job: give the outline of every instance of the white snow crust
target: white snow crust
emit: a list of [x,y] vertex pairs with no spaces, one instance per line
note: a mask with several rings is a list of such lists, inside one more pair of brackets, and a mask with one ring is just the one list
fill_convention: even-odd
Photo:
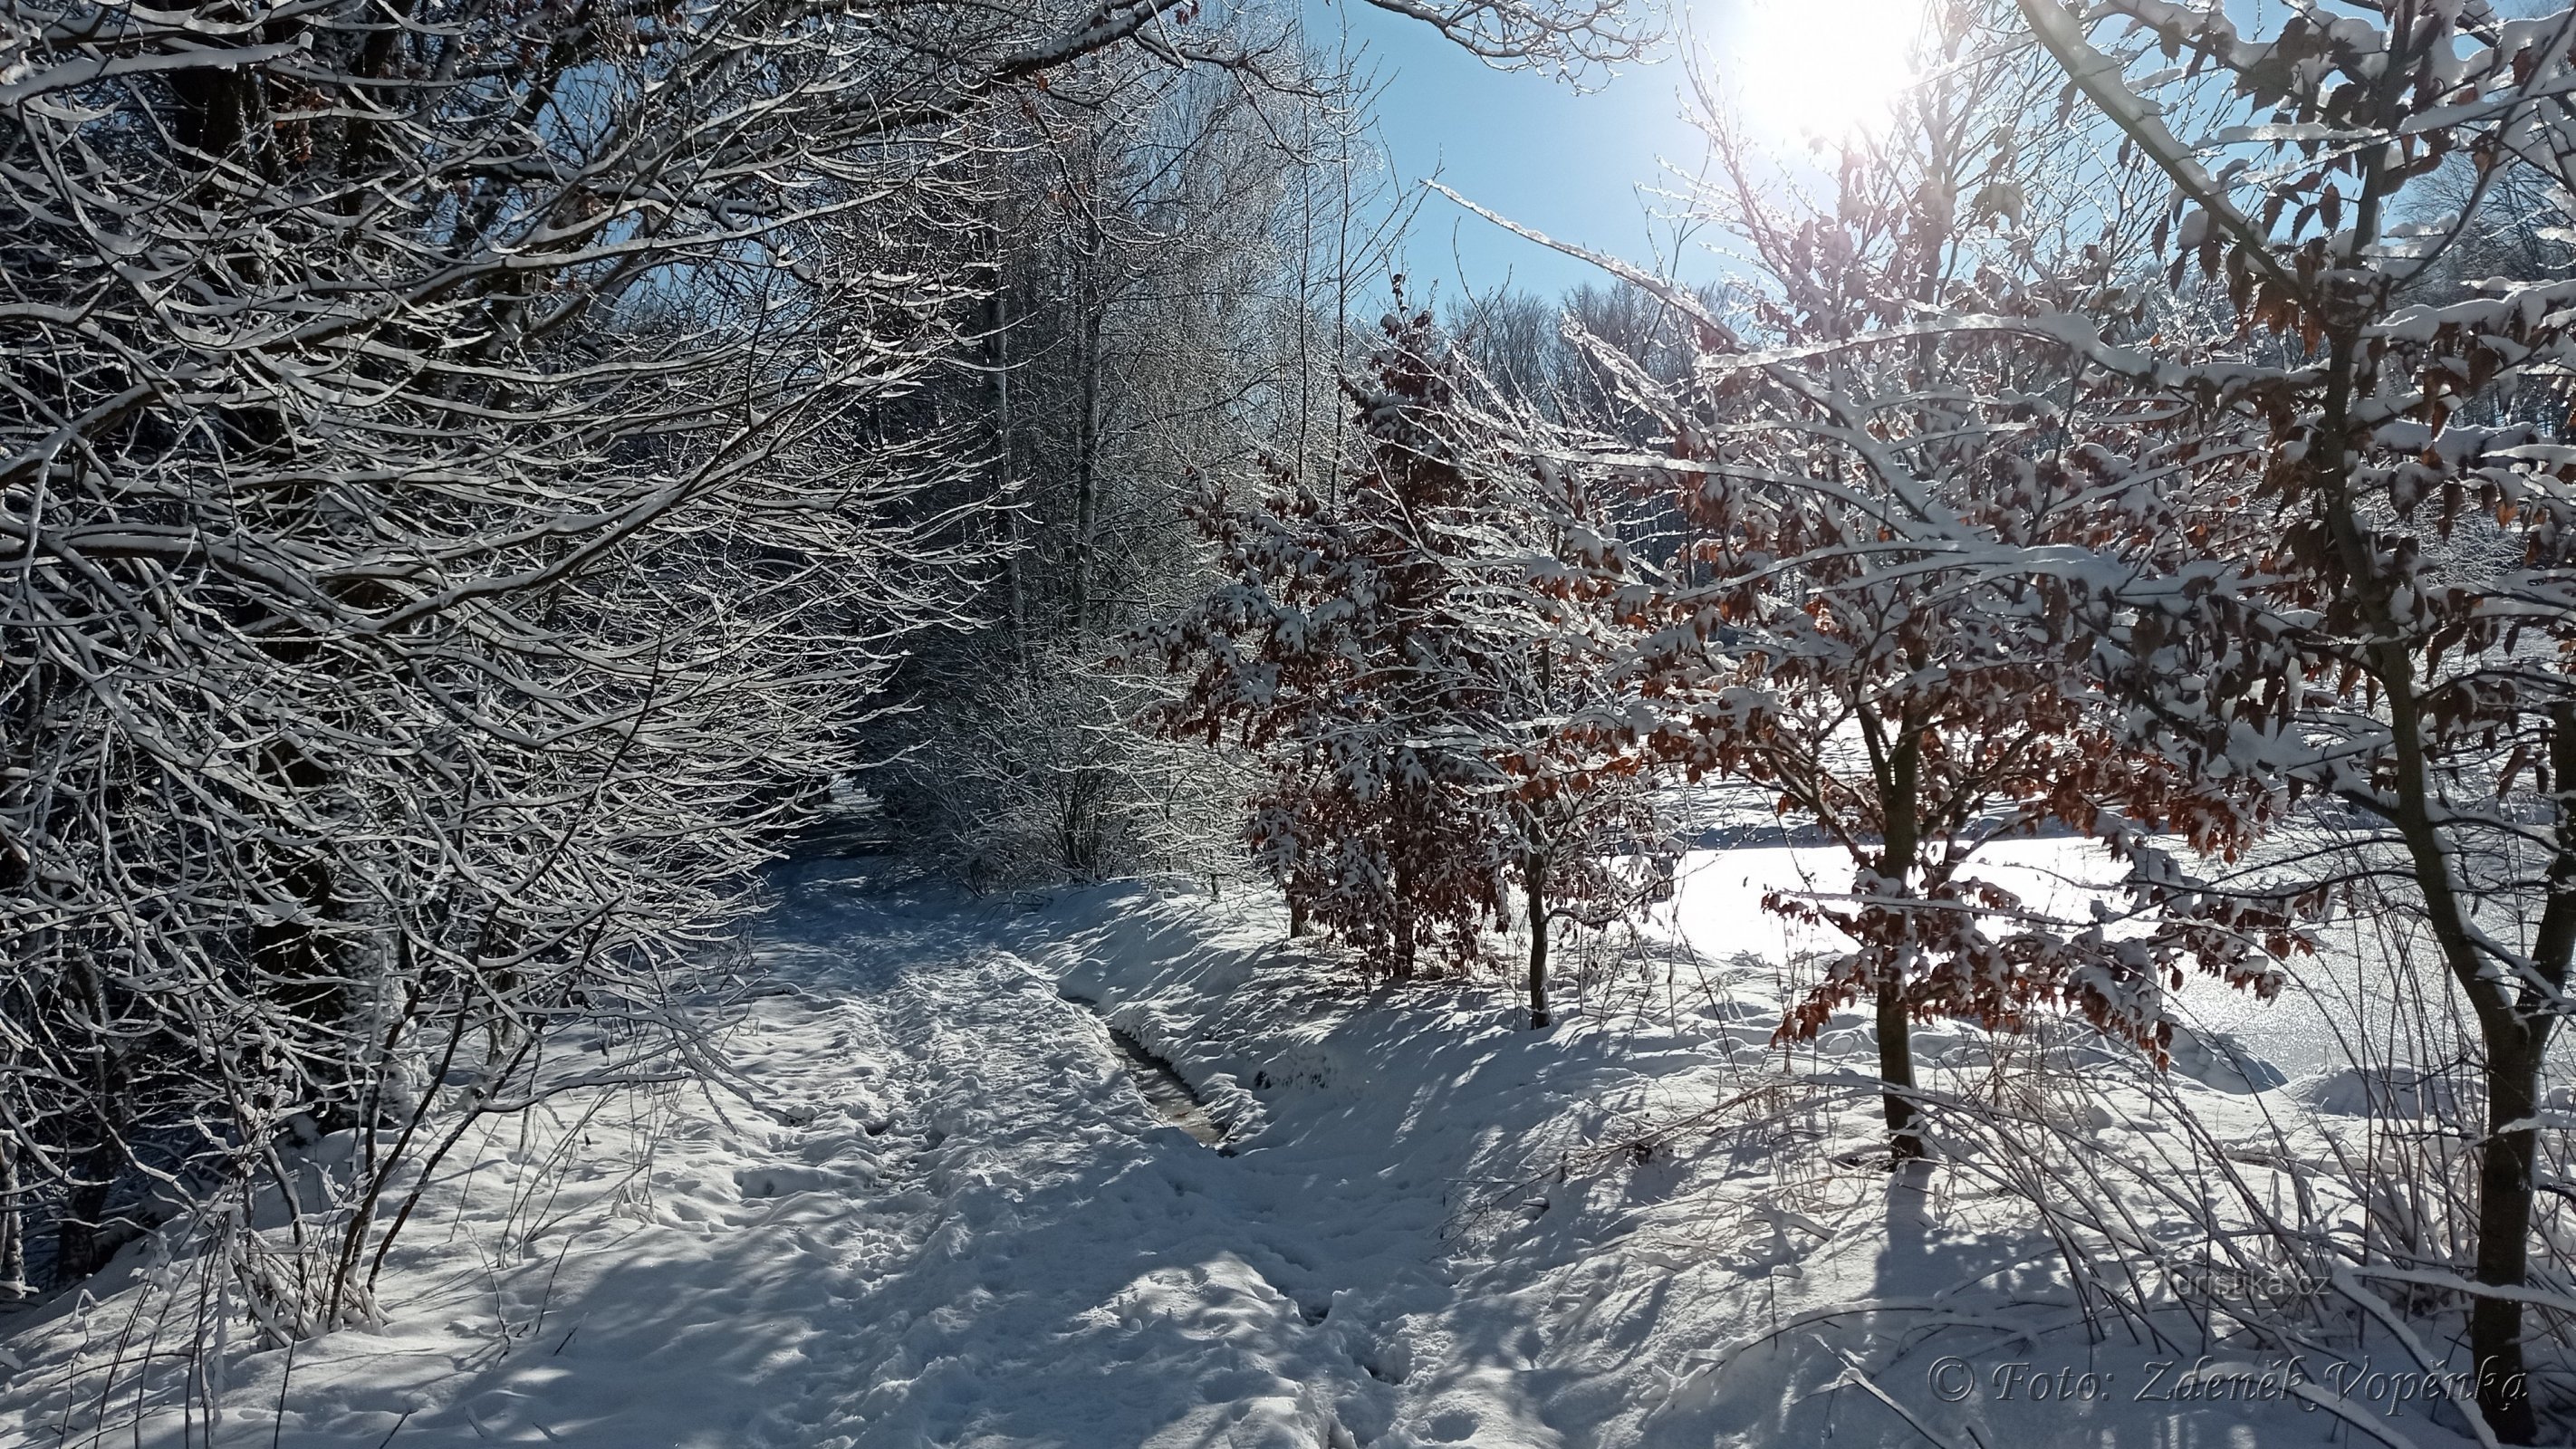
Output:
[[[2192,1367],[2276,1362],[2173,1317],[2162,1339],[2079,1307],[2048,1239],[2006,1198],[1940,1166],[1903,1178],[1870,1161],[1875,1103],[1857,1090],[1818,1110],[1762,1110],[1806,1078],[1868,1071],[1866,1024],[1839,1021],[1815,1049],[1774,1049],[1778,964],[1752,955],[1591,992],[1539,1033],[1498,982],[1355,986],[1348,968],[1288,941],[1270,904],[1128,883],[1015,902],[903,896],[870,888],[861,864],[825,861],[788,871],[756,946],[774,980],[726,1032],[738,1082],[633,1095],[501,1126],[457,1153],[386,1270],[382,1327],[213,1358],[220,1424],[172,1407],[112,1443],[416,1449],[502,1444],[749,1449],[1218,1449],[1784,1445],[2228,1449],[2341,1442],[2460,1444],[2458,1416],[2350,1398],[2364,1431],[2296,1396],[2214,1402],[2188,1397]],[[0,1347],[0,1445],[91,1442],[98,1364],[144,1351],[157,1265],[148,1246]],[[1174,1067],[1225,1135],[1220,1153],[1158,1117],[1108,1038],[1110,1025]],[[2238,1072],[2174,1082],[2210,1120],[2297,1107],[2299,1090]],[[2099,1141],[2162,1131],[2147,1103],[2105,1085],[2083,1109]],[[1927,1026],[1916,1050],[1935,1072],[1984,1050],[1974,1033]],[[1754,952],[1771,922],[1734,923]]]

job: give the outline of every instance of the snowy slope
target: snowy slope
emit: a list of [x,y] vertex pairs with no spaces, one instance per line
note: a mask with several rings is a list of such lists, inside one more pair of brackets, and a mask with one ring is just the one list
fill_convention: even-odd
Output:
[[[2172,1364],[2237,1352],[2182,1331],[2157,1342],[2077,1305],[2050,1248],[2009,1199],[1951,1172],[1898,1183],[1862,1160],[1873,1139],[1865,1091],[1800,1095],[1779,1069],[1832,1076],[1866,1035],[1855,1028],[1788,1062],[1768,1048],[1771,977],[1752,966],[1595,994],[1554,1031],[1534,1034],[1494,986],[1432,983],[1359,993],[1341,973],[1283,945],[1268,909],[1127,885],[1069,894],[1032,909],[871,893],[850,864],[793,873],[759,947],[777,981],[730,1033],[742,1092],[673,1091],[491,1137],[452,1169],[388,1271],[385,1325],[275,1352],[221,1351],[219,1445],[919,1446],[1621,1446],[1632,1445],[2271,1446],[2327,1443],[2331,1417],[2300,1403],[2176,1400]],[[0,1387],[0,1444],[78,1442],[129,1412],[131,1389],[101,1407],[96,1366],[140,1342],[153,1271],[137,1257],[99,1303],[18,1331]],[[1156,1116],[1109,1037],[1113,1026],[1180,1071],[1228,1134],[1219,1153]],[[2388,1442],[2457,1443],[2416,1411],[2372,1411]],[[115,1443],[208,1443],[204,1425],[171,1411]],[[2034,1397],[2030,1383],[2064,1369],[2097,1375],[2075,1403]],[[1928,1060],[1974,1056],[1967,1038],[1925,1030]],[[2103,1140],[2156,1128],[2104,1111]],[[2218,1110],[2258,1099],[2186,1086]]]

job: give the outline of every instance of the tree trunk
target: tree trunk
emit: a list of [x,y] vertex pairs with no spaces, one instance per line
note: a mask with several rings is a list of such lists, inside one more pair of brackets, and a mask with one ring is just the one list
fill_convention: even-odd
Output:
[[[2529,982],[2515,989],[2498,986],[2483,975],[2486,962],[2470,928],[2468,908],[2454,882],[2449,848],[2433,815],[2432,765],[2424,745],[2421,700],[2410,660],[2393,646],[2382,646],[2371,662],[2386,691],[2396,769],[2398,831],[2406,846],[2431,931],[2456,984],[2474,1010],[2486,1056],[2487,1130],[2479,1149],[2475,1279],[2481,1286],[2517,1290],[2527,1287],[2528,1241],[2533,1201],[2539,1076],[2551,1022],[2544,999]],[[2500,1443],[2530,1444],[2538,1433],[2525,1370],[2522,1302],[2505,1296],[2479,1295],[2470,1308],[2470,1342],[2479,1410]],[[2576,839],[2562,808],[2558,849],[2550,871],[2550,897],[2535,944],[2533,963],[2554,992],[2565,980],[2572,922],[2567,894],[2576,880]],[[2553,711],[2552,759],[2559,782],[2576,759],[2576,710]],[[2347,511],[2336,516],[2345,529],[2358,533],[2358,522]]]
[[1073,460],[1076,514],[1073,533],[1070,580],[1073,638],[1084,639],[1091,625],[1094,539],[1096,527],[1100,438],[1100,378],[1106,289],[1096,272],[1105,262],[1103,238],[1096,210],[1086,210],[1084,251],[1075,280],[1077,368],[1076,433]]
[[[1912,1094],[1916,1084],[1911,1051],[1906,963],[1912,954],[1910,947],[1894,950],[1881,972],[1876,995],[1876,1032],[1882,1081],[1889,1087],[1882,1097],[1893,1159],[1899,1165],[1920,1159],[1926,1154]],[[1913,888],[1913,873],[1919,864],[1920,824],[1917,812],[1922,726],[1910,717],[1899,725],[1905,734],[1888,753],[1883,796],[1884,846],[1878,874],[1907,892]]]
[[1392,980],[1408,980],[1412,978],[1416,947],[1409,881],[1400,866],[1396,872],[1394,884],[1393,921],[1395,932],[1394,949],[1390,969]]
[[1545,1029],[1551,1025],[1547,978],[1549,943],[1549,917],[1545,900],[1545,864],[1534,858],[1524,869],[1528,920],[1531,936],[1529,959],[1529,1008],[1531,1029]]
[[1901,972],[1891,971],[1881,978],[1876,1001],[1876,1030],[1882,1080],[1892,1089],[1882,1094],[1893,1160],[1902,1163],[1923,1158],[1924,1146],[1916,1121],[1918,1112],[1910,1097],[1915,1084],[1910,1042],[1910,1013],[1905,998],[1905,981]]
[[1097,515],[1098,407],[1100,352],[1100,319],[1096,310],[1084,318],[1079,344],[1080,373],[1078,390],[1076,452],[1074,457],[1076,514],[1072,541],[1071,612],[1074,635],[1078,640],[1088,633],[1092,608],[1092,551]]
[[23,1208],[20,1197],[21,1187],[15,1155],[5,1140],[0,1140],[0,1302],[24,1296],[28,1289],[24,1251]]
[[[55,1253],[50,1285],[58,1289],[87,1277],[102,1265],[109,1248],[101,1229],[114,1183],[124,1164],[124,1131],[132,1116],[129,1073],[115,1045],[94,1035],[87,1052],[87,1100],[76,1118],[64,1124],[75,1137],[65,1145],[71,1184],[55,1223]],[[86,1011],[92,1033],[103,1035],[119,1020],[97,971],[87,963],[77,963],[68,986],[78,997],[77,1011]]]
[[68,1193],[55,1224],[55,1255],[51,1285],[59,1290],[85,1279],[103,1267],[114,1246],[103,1229],[114,1181],[122,1162],[114,1140],[101,1140],[81,1154],[77,1180]]
[[[1008,349],[1009,307],[1001,246],[997,245],[996,274],[988,304],[988,360],[996,462],[1002,482],[1006,485],[1016,479],[1015,435],[1010,384],[1011,362]],[[1008,598],[1010,636],[1023,679],[1034,675],[1028,629],[1028,615],[1020,513],[1016,502],[1002,517],[1005,533],[1003,562]]]
[[[2481,1284],[2518,1288],[2528,1281],[2528,1242],[2537,1175],[2536,1128],[2527,1125],[2537,1113],[2541,1070],[2555,1019],[2548,1011],[2547,994],[2526,983],[2516,991],[2516,1011],[2480,1013],[2481,1036],[2487,1055],[2487,1138],[2480,1155],[2476,1277]],[[2563,989],[2576,948],[2576,822],[2565,792],[2576,785],[2576,702],[2561,701],[2550,706],[2548,743],[2557,814],[2546,899],[2533,941],[2532,963],[2551,993]],[[2471,1310],[2470,1336],[2480,1411],[2501,1442],[2528,1443],[2538,1435],[2524,1367],[2522,1305],[2512,1298],[2480,1297]]]
[[[2546,1025],[2533,1022],[2483,1033],[2488,1057],[2487,1138],[2480,1153],[2476,1277],[2479,1284],[2517,1289],[2526,1285],[2537,1132],[2531,1122],[2538,1105],[2540,1068]],[[2479,1410],[2501,1443],[2531,1444],[2538,1431],[2528,1389],[2523,1348],[2523,1304],[2517,1299],[2481,1294],[2471,1308],[2470,1336]]]

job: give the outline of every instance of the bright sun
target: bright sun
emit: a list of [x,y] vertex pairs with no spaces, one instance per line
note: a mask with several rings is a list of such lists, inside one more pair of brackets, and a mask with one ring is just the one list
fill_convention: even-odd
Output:
[[1923,0],[1739,0],[1726,8],[1714,56],[1719,83],[1751,123],[1783,139],[1810,137],[1833,139],[1885,123],[1897,95],[1913,77],[1909,54],[1923,18]]

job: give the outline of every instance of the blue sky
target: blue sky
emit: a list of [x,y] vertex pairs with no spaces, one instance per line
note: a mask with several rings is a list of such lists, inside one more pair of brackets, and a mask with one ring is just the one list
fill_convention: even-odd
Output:
[[[1364,45],[1384,85],[1376,105],[1381,137],[1402,182],[1410,187],[1432,174],[1486,207],[1552,235],[1651,266],[1654,236],[1669,236],[1670,225],[1655,225],[1637,188],[1668,184],[1659,159],[1694,168],[1705,150],[1696,130],[1682,120],[1681,69],[1676,62],[1630,67],[1598,91],[1586,95],[1536,74],[1495,71],[1420,26],[1353,0],[1323,0],[1308,11],[1309,42],[1328,48],[1335,27],[1347,19],[1355,46]],[[1416,284],[1436,281],[1443,298],[1455,294],[1463,277],[1478,291],[1506,282],[1547,296],[1602,276],[1589,265],[1529,243],[1433,194],[1423,205],[1407,250]],[[1711,268],[1704,258],[1684,271],[1701,274]]]

